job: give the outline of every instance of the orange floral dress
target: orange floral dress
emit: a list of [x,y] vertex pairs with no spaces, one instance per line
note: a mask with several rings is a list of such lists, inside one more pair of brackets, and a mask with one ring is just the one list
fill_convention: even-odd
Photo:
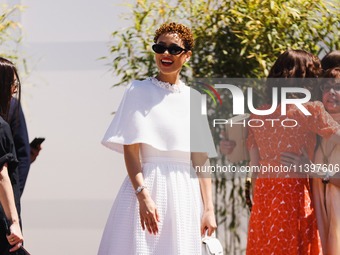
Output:
[[[316,133],[326,138],[335,133],[340,127],[325,110],[321,101],[304,103],[305,108],[312,114],[306,116],[294,105],[287,105],[287,115],[281,115],[280,105],[273,114],[264,116],[251,115],[251,119],[247,141],[248,149],[258,148],[260,155],[260,162],[262,169],[257,178],[248,232],[247,249],[247,255],[257,255],[276,254],[293,255],[322,254],[321,244],[311,197],[311,191],[309,179],[292,171],[286,172],[280,169],[280,153],[286,151],[301,154],[301,147],[305,147],[310,157],[313,158],[313,154],[316,143]],[[269,109],[269,105],[263,105],[259,110]],[[274,121],[267,119],[279,119]]]

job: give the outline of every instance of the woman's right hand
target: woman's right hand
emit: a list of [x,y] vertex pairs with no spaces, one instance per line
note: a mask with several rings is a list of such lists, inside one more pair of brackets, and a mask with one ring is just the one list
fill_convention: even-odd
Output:
[[220,150],[222,154],[227,155],[231,154],[236,146],[236,142],[235,141],[226,139],[226,135],[224,131],[221,132],[222,140],[220,142]]
[[17,250],[22,246],[23,238],[20,227],[18,222],[13,222],[11,226],[10,227],[10,235],[7,235],[7,239],[9,243],[9,244],[13,246],[13,247],[8,251],[13,252]]
[[158,232],[158,226],[157,222],[160,222],[158,213],[156,205],[150,196],[147,190],[148,189],[143,189],[137,196],[139,203],[141,225],[144,231],[146,227],[151,235],[152,233],[156,235]]
[[232,153],[236,145],[236,142],[232,140],[221,140],[220,143],[221,153],[225,155],[228,155]]
[[310,168],[311,169],[310,165],[312,164],[312,163],[306,150],[303,146],[301,150],[302,151],[302,155],[290,152],[282,152],[280,156],[280,163],[285,166],[292,167],[294,168],[296,172],[300,173],[301,172],[296,170],[304,169],[303,170],[304,175],[306,170],[305,168],[307,167],[307,174]]

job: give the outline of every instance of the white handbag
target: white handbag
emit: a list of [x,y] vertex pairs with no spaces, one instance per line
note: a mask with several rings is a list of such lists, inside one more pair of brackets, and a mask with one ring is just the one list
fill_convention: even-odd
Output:
[[206,232],[205,236],[202,239],[202,255],[223,255],[223,248],[220,242],[215,236],[215,232],[209,237]]

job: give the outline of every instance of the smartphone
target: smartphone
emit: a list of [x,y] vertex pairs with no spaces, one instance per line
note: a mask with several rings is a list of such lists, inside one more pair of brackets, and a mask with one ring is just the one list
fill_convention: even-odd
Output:
[[39,145],[40,145],[44,142],[45,138],[39,137],[38,137],[34,138],[34,140],[30,143],[30,147],[37,149],[38,149]]

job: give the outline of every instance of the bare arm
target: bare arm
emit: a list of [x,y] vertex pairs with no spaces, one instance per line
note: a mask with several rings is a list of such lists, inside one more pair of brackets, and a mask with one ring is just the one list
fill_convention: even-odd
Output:
[[139,156],[139,144],[133,144],[131,145],[124,145],[124,155],[125,163],[129,177],[133,186],[136,191],[137,187],[145,185],[144,184],[144,180],[141,167]]
[[[159,222],[159,216],[157,210],[156,205],[149,194],[149,193],[146,187],[142,191],[137,194],[137,198],[139,203],[140,208],[140,213],[141,225],[143,229],[147,228],[149,232],[154,234],[158,233],[158,226],[157,222]],[[139,148],[140,144],[134,144],[130,145],[124,145],[124,156],[125,162],[129,177],[133,186],[135,190],[139,187],[144,186],[144,179],[140,162],[139,153]]]
[[11,221],[10,231],[11,233],[7,238],[11,245],[16,245],[9,251],[14,251],[20,248],[21,244],[22,246],[23,237],[20,229],[18,213],[15,205],[14,196],[11,183],[8,173],[7,163],[2,168],[0,172],[0,202],[4,209],[7,219]]
[[[199,178],[200,185],[204,207],[205,210],[214,210],[214,207],[212,197],[212,183],[210,173],[197,171],[197,175]],[[201,167],[202,166],[209,166],[210,164],[209,160],[206,154],[207,153],[192,153],[192,160],[194,168],[197,166]]]
[[222,154],[227,155],[231,154],[233,151],[236,145],[235,141],[231,140],[226,140],[224,139],[220,141],[220,150]]
[[330,183],[340,188],[340,176],[338,172],[337,174],[336,174],[329,179],[329,183]]
[[[260,161],[260,156],[259,151],[257,147],[255,147],[249,150],[250,162],[251,167],[258,167],[260,166],[259,159]],[[252,171],[251,182],[252,192],[252,196],[254,197],[256,181],[258,173],[254,171],[253,173]]]
[[340,144],[340,130],[339,130],[328,139],[335,143],[338,144]]
[[[303,174],[309,174],[311,177],[316,178],[322,178],[326,177],[326,175],[327,171],[332,172],[326,168],[325,168],[323,164],[313,164],[310,159],[307,152],[306,152],[305,148],[302,148],[302,155],[294,154],[296,153],[287,152],[283,152],[281,155],[281,164],[288,166],[292,165],[296,167],[298,167],[302,166],[302,169],[307,172],[303,172]],[[330,183],[339,187],[340,187],[340,172],[337,172],[329,178],[329,183]],[[304,168],[308,166],[307,170]]]
[[[199,179],[200,186],[204,207],[204,212],[202,217],[201,230],[201,235],[204,235],[205,231],[208,230],[208,237],[214,232],[217,227],[214,212],[214,206],[212,198],[212,183],[210,173],[204,173],[197,170],[197,174]],[[191,156],[194,168],[196,169],[196,167],[208,166],[210,165],[209,160],[206,153],[192,153]]]
[[231,140],[227,139],[226,134],[223,130],[221,133],[222,139],[220,142],[220,150],[222,154],[227,155],[231,154],[236,146],[236,142],[233,140]]

